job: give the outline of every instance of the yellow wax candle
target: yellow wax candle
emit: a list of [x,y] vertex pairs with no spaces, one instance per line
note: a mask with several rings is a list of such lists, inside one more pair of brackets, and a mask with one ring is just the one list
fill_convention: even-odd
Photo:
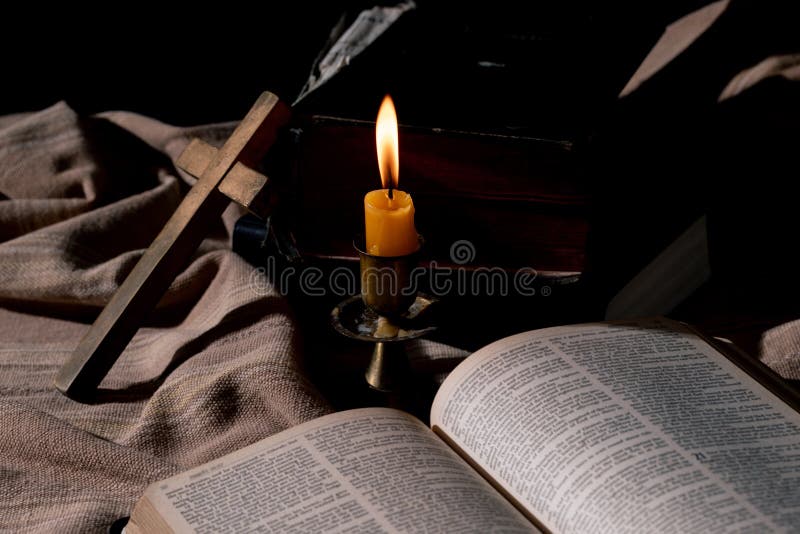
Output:
[[366,230],[366,250],[369,254],[387,257],[408,255],[416,251],[419,245],[417,233],[414,224],[414,208],[411,195],[403,191],[393,189],[393,199],[389,198],[388,189],[381,189],[368,192],[364,198]]
[[366,232],[366,251],[371,255],[388,257],[408,255],[416,251],[419,245],[417,233],[414,224],[414,208],[411,196],[407,193],[396,189],[399,181],[399,148],[397,119],[395,109],[390,96],[386,94],[380,108],[376,124],[376,146],[381,179],[384,188],[367,193],[364,199]]

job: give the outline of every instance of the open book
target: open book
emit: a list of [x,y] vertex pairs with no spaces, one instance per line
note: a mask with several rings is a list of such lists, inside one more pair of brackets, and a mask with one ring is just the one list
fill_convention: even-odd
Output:
[[766,532],[790,530],[800,525],[800,419],[796,398],[759,364],[725,354],[689,328],[664,318],[645,321],[578,325],[537,330],[502,339],[472,354],[451,373],[433,401],[430,429],[408,414],[393,409],[369,408],[331,414],[290,429],[204,465],[150,486],[136,506],[125,532],[365,532],[390,531],[501,532],[719,532]]

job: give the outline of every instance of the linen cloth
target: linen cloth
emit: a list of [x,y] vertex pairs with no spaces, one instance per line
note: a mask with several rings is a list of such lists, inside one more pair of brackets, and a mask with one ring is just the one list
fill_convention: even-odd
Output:
[[80,404],[64,397],[52,386],[56,372],[177,206],[191,179],[178,173],[171,162],[194,135],[218,145],[233,130],[231,124],[181,130],[128,112],[81,118],[62,102],[40,112],[0,118],[0,373],[0,532],[104,532],[116,520],[127,515],[148,484],[330,411],[303,374],[296,330],[286,301],[261,283],[256,292],[251,282],[253,268],[230,250],[228,235],[239,214],[230,208],[158,305],[150,321],[136,335],[102,384],[96,403]]

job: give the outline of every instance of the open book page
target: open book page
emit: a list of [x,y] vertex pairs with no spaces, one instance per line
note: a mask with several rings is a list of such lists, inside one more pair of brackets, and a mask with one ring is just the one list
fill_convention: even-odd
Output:
[[409,415],[396,410],[377,408],[336,413],[305,423],[219,459],[152,486],[145,495],[177,531],[218,532],[323,532],[462,531],[489,532],[496,528],[504,532],[531,532],[531,524],[421,422]]
[[595,324],[553,328],[521,334],[494,343],[472,355],[448,377],[436,397],[430,418],[434,429],[475,462],[519,504],[554,532],[720,531],[725,530],[767,532],[796,528],[800,521],[800,416],[690,330],[664,318],[639,323]]

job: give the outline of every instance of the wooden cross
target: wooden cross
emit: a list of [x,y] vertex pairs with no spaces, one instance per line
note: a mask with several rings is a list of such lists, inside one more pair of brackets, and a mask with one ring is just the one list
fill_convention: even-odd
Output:
[[221,149],[217,149],[198,139],[192,141],[178,159],[177,166],[199,178],[169,220],[98,317],[65,364],[61,368],[55,380],[55,387],[67,396],[76,399],[84,399],[91,395],[119,357],[147,315],[155,306],[177,275],[184,267],[207,233],[211,225],[217,221],[232,199],[258,215],[263,215],[267,205],[268,178],[254,169],[274,142],[279,128],[288,123],[290,108],[271,93],[264,91]]

